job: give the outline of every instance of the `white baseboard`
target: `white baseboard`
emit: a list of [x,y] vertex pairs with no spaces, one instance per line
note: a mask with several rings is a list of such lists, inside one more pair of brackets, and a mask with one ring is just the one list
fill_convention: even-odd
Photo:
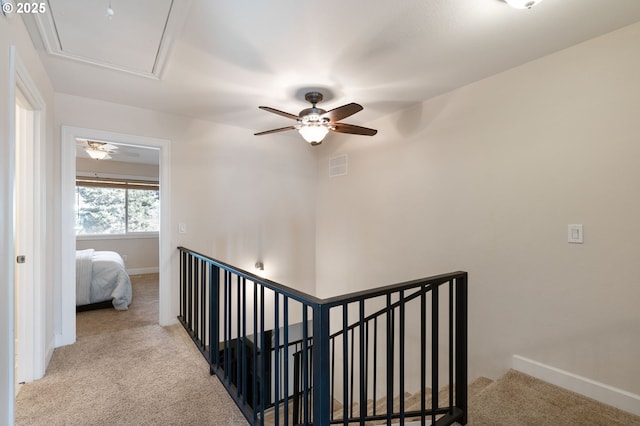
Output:
[[162,322],[161,321],[159,325],[163,327],[165,327],[180,324],[177,318],[173,317],[171,320],[165,323]]
[[55,341],[51,341],[51,344],[47,347],[45,355],[45,372],[52,358],[55,346]]
[[146,274],[159,273],[159,268],[157,267],[149,267],[145,268],[137,268],[127,269],[126,271],[128,275],[137,275]]
[[[54,344],[55,348],[56,348],[68,345],[75,343],[75,334],[74,336],[70,336],[62,334],[55,334],[54,340]],[[75,314],[75,308],[74,310],[74,316]]]
[[640,396],[572,373],[517,355],[513,355],[512,368],[526,374],[552,384],[577,393],[636,415],[640,416]]

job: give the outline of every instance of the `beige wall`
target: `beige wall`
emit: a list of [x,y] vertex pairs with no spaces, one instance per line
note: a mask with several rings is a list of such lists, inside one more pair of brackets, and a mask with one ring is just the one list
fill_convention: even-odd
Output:
[[[312,148],[295,138],[286,138],[276,141],[267,141],[254,137],[251,129],[243,129],[142,109],[62,94],[55,94],[56,122],[58,126],[66,125],[171,140],[171,190],[172,246],[185,246],[251,271],[256,261],[261,259],[265,264],[265,275],[269,278],[311,293],[315,288],[315,160]],[[186,223],[187,234],[178,234],[178,223]],[[175,283],[178,275],[177,250],[174,259]]]
[[[52,105],[53,93],[52,87],[35,51],[21,19],[16,16],[10,19],[0,15],[0,272],[0,349],[0,406],[0,423],[5,424],[12,415],[12,392],[13,386],[9,377],[14,367],[13,359],[9,353],[10,343],[10,303],[9,290],[13,284],[12,268],[15,254],[12,249],[12,201],[13,197],[11,183],[13,178],[9,165],[13,152],[10,148],[11,143],[9,131],[10,127],[10,87],[13,83],[9,71],[9,54],[11,46],[15,46],[17,55],[25,66],[30,77],[47,106]],[[59,279],[59,262],[55,248],[55,201],[52,197],[55,190],[55,181],[53,177],[58,166],[53,155],[53,112],[48,108],[44,111],[45,127],[43,150],[43,174],[47,185],[42,189],[46,202],[46,234],[42,236],[46,251],[50,256],[45,262],[44,281],[46,286],[44,290],[45,310],[44,314],[45,338],[44,346],[52,350],[54,341],[53,320],[53,286]]]
[[[636,268],[640,235],[638,186],[640,181],[640,56],[638,50],[640,23],[621,30],[470,85],[368,125],[380,130],[375,138],[356,137],[322,145],[319,152],[316,240],[317,293],[321,296],[340,294],[345,288],[360,289],[462,269],[470,273],[469,311],[470,378],[482,375],[496,377],[507,369],[515,353],[640,395],[640,338],[640,284]],[[327,162],[333,156],[345,153],[349,156],[349,176],[329,178]],[[585,243],[581,245],[567,244],[567,224],[583,223]]]

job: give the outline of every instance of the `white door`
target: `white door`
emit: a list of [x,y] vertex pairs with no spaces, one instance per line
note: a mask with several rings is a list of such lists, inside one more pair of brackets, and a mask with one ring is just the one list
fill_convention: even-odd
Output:
[[34,362],[32,345],[30,341],[34,333],[34,322],[28,318],[32,315],[32,307],[29,301],[33,300],[34,286],[34,255],[33,250],[34,242],[33,225],[34,221],[33,190],[34,113],[33,109],[22,92],[17,89],[16,94],[16,133],[15,169],[14,218],[14,244],[16,256],[15,277],[15,355],[16,380],[18,383],[33,380],[33,366]]
[[44,165],[44,144],[42,139],[45,105],[23,64],[16,57],[15,124],[15,171],[14,194],[14,244],[15,264],[14,287],[15,379],[17,383],[32,381],[43,376],[46,368],[45,319],[44,289],[45,245],[46,237],[45,214],[43,210],[45,194]]

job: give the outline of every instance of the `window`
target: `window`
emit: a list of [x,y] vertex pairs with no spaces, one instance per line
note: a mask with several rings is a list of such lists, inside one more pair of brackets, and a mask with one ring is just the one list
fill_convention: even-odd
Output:
[[85,178],[77,177],[76,182],[76,235],[121,235],[147,233],[154,233],[159,231],[159,186],[157,182],[95,178]]

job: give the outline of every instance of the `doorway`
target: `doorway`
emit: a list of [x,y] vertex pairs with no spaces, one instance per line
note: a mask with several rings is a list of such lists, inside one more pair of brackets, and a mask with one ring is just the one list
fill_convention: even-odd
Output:
[[160,214],[159,250],[159,294],[158,321],[161,326],[176,322],[172,307],[171,270],[170,219],[170,141],[166,140],[76,127],[62,126],[62,210],[61,214],[62,264],[62,284],[59,290],[61,311],[60,333],[56,335],[56,347],[74,343],[76,339],[75,278],[75,258],[76,242],[74,208],[76,172],[76,152],[78,140],[90,140],[105,141],[122,146],[132,146],[159,150]]
[[[127,310],[117,310],[112,308],[122,309],[125,298],[121,286],[128,287],[122,275],[115,272],[117,267],[108,271],[101,269],[96,283],[87,276],[82,282],[91,294],[101,295],[99,299],[83,301],[95,303],[77,307],[76,334],[79,340],[82,336],[113,332],[136,326],[158,324],[159,244],[160,193],[159,182],[159,149],[118,144],[112,141],[78,140],[76,148],[76,205],[75,214],[76,250],[80,253],[91,253],[92,258],[119,255],[130,282],[132,298]],[[112,292],[118,295],[115,301],[111,301]],[[83,294],[81,287],[76,290]]]

